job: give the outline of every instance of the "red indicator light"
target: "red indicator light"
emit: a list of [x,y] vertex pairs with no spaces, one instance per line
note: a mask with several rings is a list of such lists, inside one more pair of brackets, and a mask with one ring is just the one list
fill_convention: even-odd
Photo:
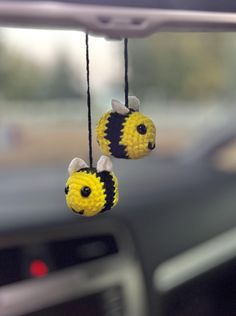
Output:
[[42,277],[48,274],[49,270],[47,264],[43,261],[39,259],[35,259],[37,260],[33,260],[30,265],[29,271],[31,275],[31,276],[36,277]]

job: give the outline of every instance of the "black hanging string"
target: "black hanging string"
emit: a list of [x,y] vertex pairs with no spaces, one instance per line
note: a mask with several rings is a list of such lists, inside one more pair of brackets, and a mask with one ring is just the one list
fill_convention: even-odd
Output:
[[124,78],[124,86],[125,102],[125,106],[128,107],[128,98],[129,90],[128,73],[128,40],[126,37],[124,40],[124,71],[125,69]]
[[88,134],[89,152],[89,160],[90,168],[94,167],[93,166],[93,162],[92,143],[92,124],[91,109],[91,105],[90,86],[90,71],[89,66],[90,62],[89,57],[89,42],[88,33],[86,33],[85,41],[86,45],[86,64],[87,82],[87,100],[88,118]]

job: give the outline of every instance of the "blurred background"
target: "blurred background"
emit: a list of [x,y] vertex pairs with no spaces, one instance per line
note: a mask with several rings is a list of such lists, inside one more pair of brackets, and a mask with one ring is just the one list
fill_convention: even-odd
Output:
[[[62,165],[66,167],[72,157],[77,156],[87,159],[85,60],[85,51],[84,36],[83,32],[15,29],[4,28],[0,33],[0,169],[41,165]],[[154,153],[164,158],[183,152],[185,147],[193,144],[196,138],[205,137],[212,128],[224,129],[228,124],[234,124],[235,114],[234,106],[236,94],[235,84],[236,80],[236,35],[229,33],[161,33],[145,39],[132,39],[129,43],[129,56],[130,94],[138,95],[142,103],[142,111],[152,117],[158,128],[158,151]],[[110,109],[110,100],[115,97],[123,102],[123,41],[107,41],[102,38],[90,37],[91,83],[93,118],[94,125],[103,112]],[[232,154],[227,161],[228,153],[216,159],[223,168],[236,169],[236,161],[232,161]],[[227,152],[236,150],[236,146],[233,142]],[[94,142],[96,156],[100,155],[95,141]]]
[[[114,166],[120,185],[120,205],[109,214],[126,214],[131,228],[143,234],[134,236],[144,259],[144,271],[152,271],[147,279],[162,260],[191,246],[191,239],[198,243],[235,223],[235,178],[230,175],[236,172],[236,132],[235,128],[236,112],[235,108],[236,90],[236,33],[187,33],[160,33],[145,39],[129,39],[129,69],[130,95],[136,95],[141,101],[141,111],[151,117],[157,126],[157,149],[142,161],[130,161],[116,160]],[[1,216],[0,229],[6,229],[10,223],[14,229],[20,224],[32,227],[42,221],[47,225],[65,217],[80,221],[89,220],[67,210],[64,195],[64,186],[67,176],[67,167],[72,158],[78,156],[88,161],[87,111],[86,98],[85,34],[80,32],[1,28],[0,33],[0,211]],[[123,42],[90,36],[91,94],[92,98],[93,130],[100,116],[111,107],[111,99],[115,98],[124,102],[124,79]],[[181,163],[203,152],[214,139],[220,143],[209,155],[211,164],[200,168],[198,164]],[[93,140],[95,160],[101,155],[95,139]],[[223,134],[230,135],[223,147],[220,141]],[[203,315],[209,305],[203,303]],[[211,173],[212,167],[222,172]],[[194,302],[200,305],[194,295]],[[227,302],[226,306],[230,309],[231,305]],[[225,176],[225,172],[230,173],[229,177]]]

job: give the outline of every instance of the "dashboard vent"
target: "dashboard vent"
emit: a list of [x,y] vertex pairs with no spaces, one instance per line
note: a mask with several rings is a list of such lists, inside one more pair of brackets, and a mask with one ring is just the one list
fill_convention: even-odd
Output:
[[26,279],[42,277],[46,276],[52,272],[67,268],[76,265],[84,263],[118,253],[118,247],[113,235],[96,235],[91,237],[84,237],[41,243],[26,245],[21,247],[5,249],[0,250],[0,286],[18,282]]
[[116,242],[113,236],[109,235],[101,235],[97,236],[82,238],[76,238],[67,240],[59,241],[52,242],[48,244],[49,250],[51,254],[53,263],[56,270],[83,263],[108,256],[114,254],[118,252],[118,247]]
[[11,283],[17,282],[21,280],[22,279],[21,274],[21,263],[20,259],[21,255],[20,249],[16,248],[12,248],[10,249],[4,249],[0,251],[0,286],[2,286]]

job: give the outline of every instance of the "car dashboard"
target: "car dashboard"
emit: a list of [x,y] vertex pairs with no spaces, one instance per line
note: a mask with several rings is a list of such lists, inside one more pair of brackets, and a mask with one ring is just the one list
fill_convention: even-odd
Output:
[[[141,171],[137,175],[135,163],[129,164],[129,170],[134,176],[127,181],[125,168],[120,166],[120,177],[122,201],[116,209],[93,218],[84,218],[66,210],[62,185],[65,174],[59,168],[52,171],[51,180],[40,188],[32,187],[31,194],[37,196],[37,202],[33,206],[29,200],[19,203],[28,191],[26,184],[40,170],[35,170],[21,178],[20,185],[23,191],[13,200],[8,200],[8,207],[13,212],[5,211],[1,226],[0,254],[1,270],[0,305],[1,315],[61,315],[67,314],[100,315],[184,315],[188,315],[185,303],[176,308],[180,292],[183,298],[192,293],[188,308],[193,308],[196,299],[199,303],[192,315],[205,315],[205,304],[211,312],[216,309],[215,304],[209,306],[211,289],[208,284],[221,284],[218,276],[226,274],[225,281],[234,278],[235,252],[236,244],[234,203],[235,185],[235,177],[217,172],[205,164],[182,163],[177,160],[164,161],[151,158],[143,161],[145,168],[140,168],[150,175],[145,179]],[[51,178],[48,171],[40,169],[41,177]],[[198,283],[205,289],[205,301],[199,295],[204,291],[198,290]],[[19,214],[19,210],[12,210],[18,204],[25,209]],[[12,175],[16,176],[15,171],[7,174],[9,184]],[[6,186],[1,193],[2,202],[6,194]]]
[[1,315],[33,315],[64,315],[68,313],[73,316],[81,313],[85,315],[143,315],[144,311],[142,283],[143,283],[140,267],[129,235],[125,228],[109,221],[102,221],[98,224],[93,223],[79,225],[75,224],[38,230],[37,229],[17,234],[16,240],[12,237],[1,238],[1,244],[5,246],[0,251],[1,273],[1,288],[0,292],[1,304]]

